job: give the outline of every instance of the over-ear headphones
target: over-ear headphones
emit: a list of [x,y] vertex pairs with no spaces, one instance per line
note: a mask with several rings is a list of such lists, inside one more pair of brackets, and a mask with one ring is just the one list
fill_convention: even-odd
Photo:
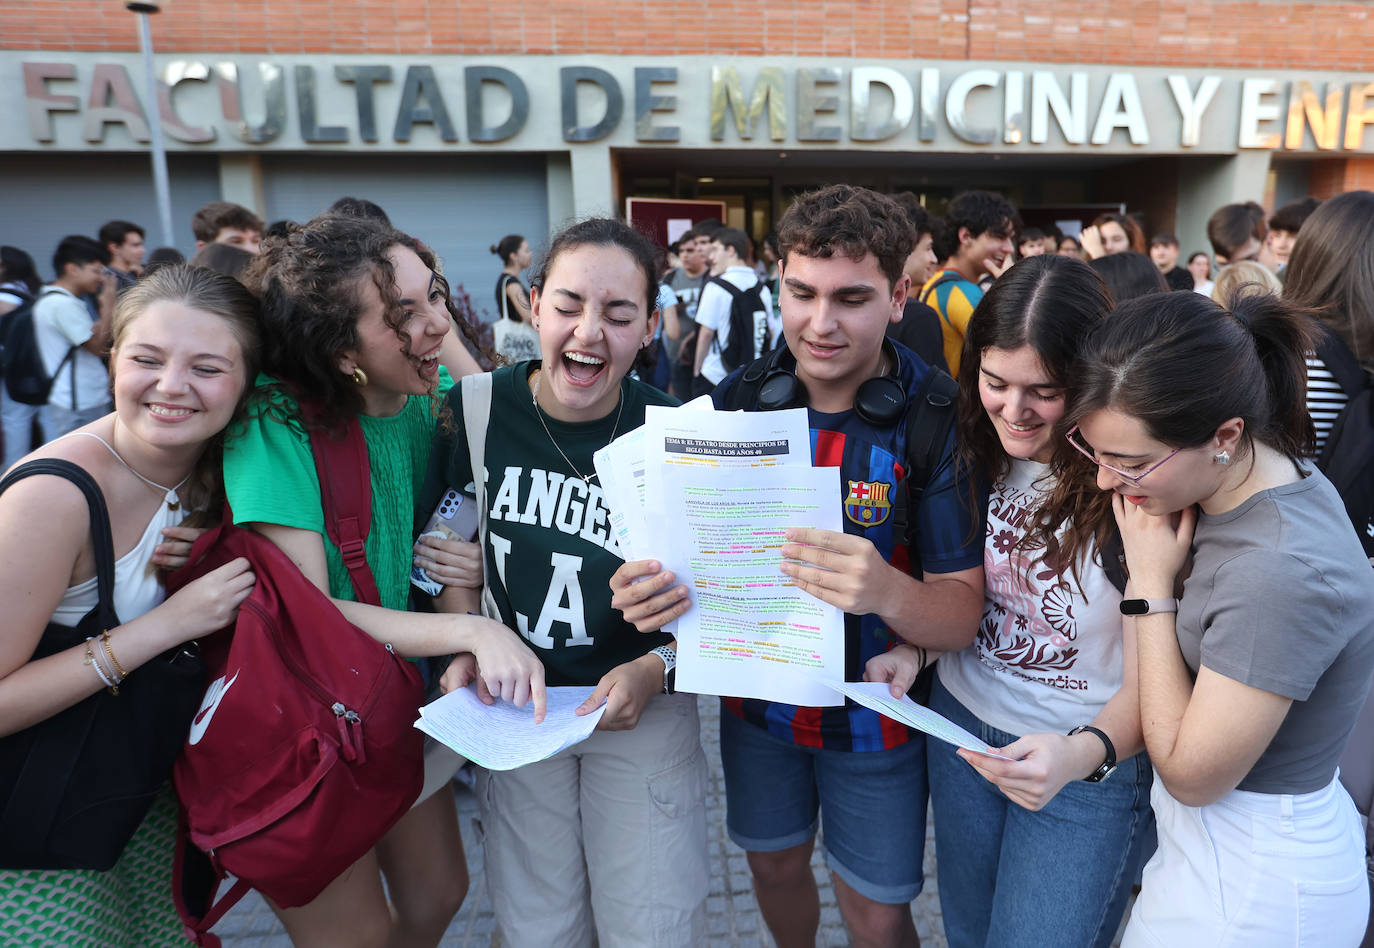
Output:
[[[767,411],[803,407],[807,404],[806,388],[795,376],[795,359],[784,343],[775,349],[766,358],[745,370],[741,381],[752,384],[762,379],[758,392],[758,409]],[[853,409],[863,421],[878,427],[892,426],[904,416],[908,396],[900,378],[900,361],[895,348],[888,339],[883,339],[883,351],[891,363],[887,374],[864,381],[856,392]]]

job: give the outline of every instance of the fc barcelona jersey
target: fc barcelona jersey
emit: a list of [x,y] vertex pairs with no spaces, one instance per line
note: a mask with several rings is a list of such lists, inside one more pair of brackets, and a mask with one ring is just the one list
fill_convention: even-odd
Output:
[[[973,504],[967,482],[956,472],[952,434],[913,515],[917,526],[914,549],[909,551],[895,529],[893,509],[906,475],[906,417],[890,427],[874,427],[851,410],[831,414],[808,409],[813,466],[839,468],[844,532],[869,538],[887,562],[911,574],[912,552],[919,556],[920,568],[927,574],[949,573],[983,565],[984,531],[981,524],[984,503]],[[903,744],[913,734],[906,726],[846,699],[844,707],[802,707],[757,699],[725,698],[724,708],[780,738],[800,745],[851,751],[881,750]],[[845,615],[845,679],[860,680],[866,661],[898,645],[901,640],[876,614]],[[909,398],[914,396],[929,369],[920,359],[899,344],[900,376]],[[727,404],[728,392],[739,376],[738,372],[725,379],[712,394],[717,407]]]

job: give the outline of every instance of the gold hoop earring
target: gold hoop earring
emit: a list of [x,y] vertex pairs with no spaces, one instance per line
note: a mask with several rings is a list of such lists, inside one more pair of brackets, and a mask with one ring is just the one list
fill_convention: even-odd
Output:
[[351,376],[356,385],[363,387],[367,386],[369,381],[365,372],[360,368],[355,368]]

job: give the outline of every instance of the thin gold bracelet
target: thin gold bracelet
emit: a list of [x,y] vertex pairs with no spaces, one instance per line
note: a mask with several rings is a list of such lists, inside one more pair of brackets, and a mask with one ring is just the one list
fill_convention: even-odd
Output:
[[117,683],[122,682],[127,676],[114,655],[110,642],[110,633],[107,629],[102,636],[102,642],[104,649],[110,660],[117,677]]

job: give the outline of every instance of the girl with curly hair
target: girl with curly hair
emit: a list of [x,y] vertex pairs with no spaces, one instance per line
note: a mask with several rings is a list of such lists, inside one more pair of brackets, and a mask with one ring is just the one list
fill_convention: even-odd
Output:
[[[264,328],[264,364],[243,430],[225,446],[225,488],[236,519],[279,545],[354,625],[407,658],[475,652],[488,688],[524,704],[532,695],[542,708],[544,671],[518,638],[502,625],[479,616],[407,613],[412,562],[444,584],[481,586],[481,571],[475,545],[425,538],[412,550],[414,508],[437,422],[440,396],[454,383],[440,360],[450,327],[448,289],[431,254],[413,239],[374,220],[326,215],[267,243],[245,280],[261,298]],[[452,796],[440,791],[420,800],[367,854],[308,905],[286,909],[273,906],[296,946],[436,945],[466,894],[468,878]],[[367,444],[372,486],[372,522],[365,555],[380,592],[381,607],[358,603],[340,551],[324,534],[323,507],[308,432],[312,425],[332,431],[357,419]]]

